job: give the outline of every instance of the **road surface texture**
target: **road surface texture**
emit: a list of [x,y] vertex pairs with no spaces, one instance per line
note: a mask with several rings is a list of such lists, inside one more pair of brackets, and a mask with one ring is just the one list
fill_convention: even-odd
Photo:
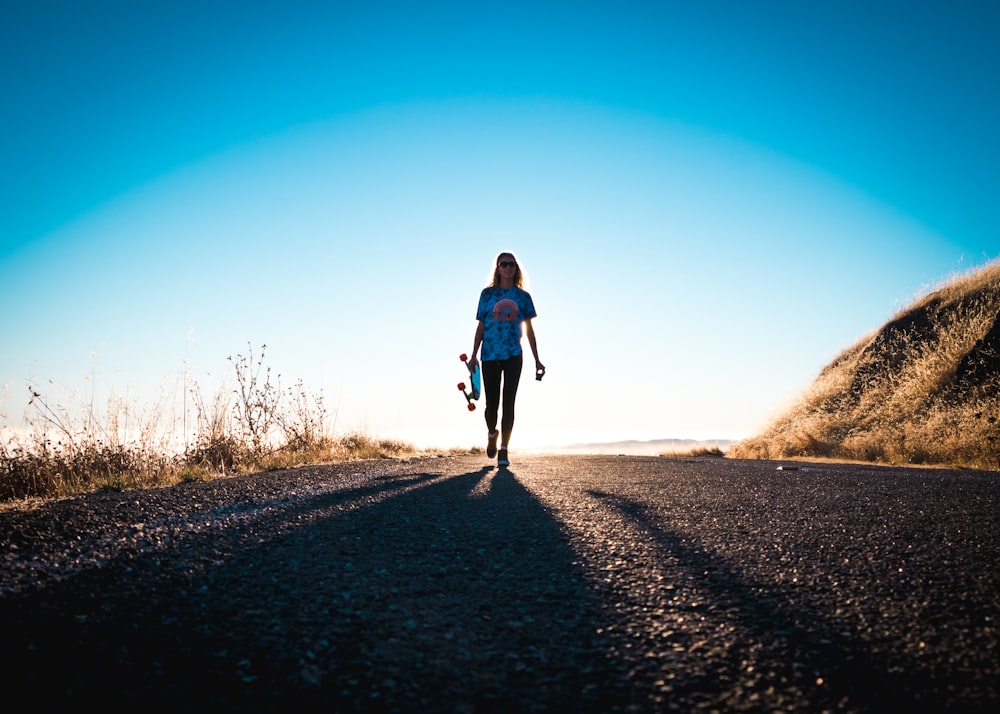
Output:
[[698,458],[531,456],[499,471],[481,457],[462,456],[316,466],[146,491],[104,493],[0,512],[0,611],[5,659],[1,681],[8,698],[20,694],[35,707],[86,705],[115,710],[245,711],[584,712],[724,711],[941,712],[997,711],[1000,676],[997,621],[1000,478],[998,473]]

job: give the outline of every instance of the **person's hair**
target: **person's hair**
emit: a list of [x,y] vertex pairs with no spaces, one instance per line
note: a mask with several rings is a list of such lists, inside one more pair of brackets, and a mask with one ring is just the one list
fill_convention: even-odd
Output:
[[503,258],[508,258],[514,261],[515,265],[514,279],[514,287],[523,288],[523,277],[520,263],[515,255],[510,252],[502,252],[496,257],[493,275],[493,279],[490,287],[496,288],[501,286],[501,280],[499,264]]

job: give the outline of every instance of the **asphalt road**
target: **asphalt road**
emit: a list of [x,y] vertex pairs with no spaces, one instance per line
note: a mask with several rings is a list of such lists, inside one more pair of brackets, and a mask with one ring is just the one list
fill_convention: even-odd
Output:
[[0,685],[39,706],[181,707],[190,711],[640,711],[995,711],[1000,693],[997,623],[1000,474],[980,472],[698,458],[532,456],[502,471],[473,456],[313,467],[142,492],[96,494],[23,511],[0,511],[0,611],[6,659]]

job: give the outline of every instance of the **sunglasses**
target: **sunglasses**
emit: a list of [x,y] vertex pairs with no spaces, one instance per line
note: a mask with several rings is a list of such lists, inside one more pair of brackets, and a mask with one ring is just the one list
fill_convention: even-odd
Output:
[[516,267],[516,263],[512,261],[502,261],[498,263],[498,268],[511,268]]

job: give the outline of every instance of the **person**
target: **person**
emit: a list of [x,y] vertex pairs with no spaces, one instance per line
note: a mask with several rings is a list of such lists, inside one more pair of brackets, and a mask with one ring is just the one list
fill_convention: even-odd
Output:
[[[536,379],[540,380],[545,374],[545,368],[539,360],[536,338],[532,321],[537,316],[531,295],[523,289],[522,271],[513,252],[502,252],[496,258],[492,283],[481,291],[477,311],[477,325],[470,363],[474,369],[481,346],[483,388],[486,400],[485,419],[488,431],[487,456],[492,459],[496,455],[498,466],[509,466],[508,448],[514,422],[515,401],[523,363],[521,340],[522,332],[526,335],[535,362]],[[502,417],[497,430],[501,407]]]

